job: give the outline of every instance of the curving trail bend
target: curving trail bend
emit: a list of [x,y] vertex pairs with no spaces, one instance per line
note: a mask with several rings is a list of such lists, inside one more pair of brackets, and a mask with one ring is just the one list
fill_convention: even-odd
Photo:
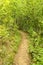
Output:
[[30,65],[30,61],[29,56],[27,51],[28,47],[28,43],[27,34],[23,32],[20,32],[22,37],[21,44],[19,47],[17,54],[15,56],[14,63],[15,61],[14,65]]

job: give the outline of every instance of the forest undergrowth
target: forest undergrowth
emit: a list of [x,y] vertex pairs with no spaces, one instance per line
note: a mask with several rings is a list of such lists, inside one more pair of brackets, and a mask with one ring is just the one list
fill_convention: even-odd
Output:
[[31,57],[31,65],[43,65],[43,0],[0,0],[0,65],[12,65],[13,60],[13,56],[14,56],[18,49],[19,43],[21,39],[21,36],[19,32],[18,33],[18,29],[26,32],[26,34],[27,32],[30,39],[30,48],[28,48],[28,52],[30,53]]

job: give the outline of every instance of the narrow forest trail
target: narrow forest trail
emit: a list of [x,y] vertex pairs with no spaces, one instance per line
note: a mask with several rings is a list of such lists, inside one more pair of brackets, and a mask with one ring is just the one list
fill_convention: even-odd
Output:
[[28,48],[28,41],[26,33],[22,32],[20,32],[22,36],[21,44],[16,55],[15,56],[15,60],[14,58],[15,64],[13,65],[30,65],[30,61],[27,50]]

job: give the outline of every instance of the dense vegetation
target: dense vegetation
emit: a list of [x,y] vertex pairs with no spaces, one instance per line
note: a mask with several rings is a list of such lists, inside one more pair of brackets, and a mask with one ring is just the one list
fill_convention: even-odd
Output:
[[[17,50],[20,40],[21,37],[18,31],[18,29],[22,30],[26,32],[30,35],[30,41],[31,39],[30,45],[30,49],[29,47],[30,51],[31,57],[32,60],[31,65],[43,65],[43,0],[0,0],[0,60],[2,61],[3,59],[3,65],[12,65],[14,54]],[[11,52],[8,51],[9,49],[10,51]],[[10,56],[9,54],[10,52]]]
[[[21,37],[18,30],[17,31],[18,26],[16,24],[15,19],[13,13],[13,8],[14,4],[13,6],[13,1],[5,0],[0,0],[0,65],[12,65],[14,61],[14,58],[15,54],[17,51],[19,44],[19,43],[21,39]],[[19,37],[19,38],[18,39],[18,37]]]

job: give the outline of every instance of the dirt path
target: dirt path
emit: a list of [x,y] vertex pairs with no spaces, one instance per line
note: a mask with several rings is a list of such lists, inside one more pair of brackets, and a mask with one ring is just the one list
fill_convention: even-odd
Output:
[[30,64],[30,60],[29,60],[27,51],[28,47],[28,42],[27,38],[26,33],[22,32],[20,32],[22,36],[22,39],[21,44],[18,50],[18,53],[16,54],[15,59],[14,58],[15,64],[13,65],[30,65],[29,62]]

